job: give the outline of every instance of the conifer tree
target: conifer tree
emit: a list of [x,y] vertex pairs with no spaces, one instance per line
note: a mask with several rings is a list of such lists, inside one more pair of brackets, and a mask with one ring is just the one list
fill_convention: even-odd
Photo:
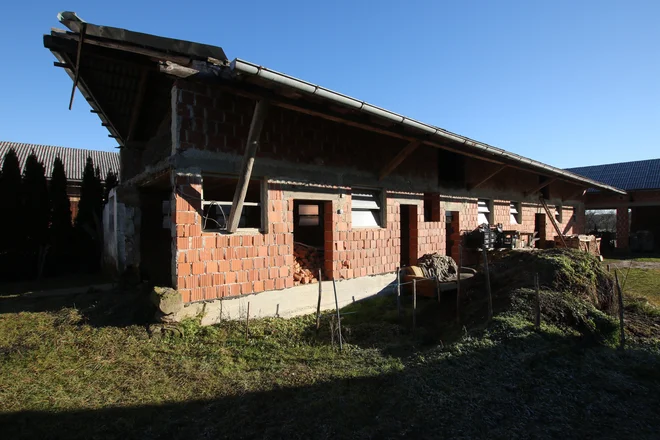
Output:
[[63,162],[58,156],[54,163],[50,183],[49,190],[51,213],[51,220],[50,229],[51,243],[54,247],[53,254],[59,257],[66,255],[65,251],[70,245],[72,225],[70,201],[67,192],[67,188],[68,184]]
[[[19,161],[15,149],[10,149],[4,156],[0,180],[0,205],[2,208],[2,215],[0,215],[0,246],[0,252],[8,254],[12,254],[16,252],[25,241],[25,230],[23,222],[22,200],[21,199],[22,191],[21,174]],[[8,264],[12,257],[8,257]]]
[[27,243],[27,248],[34,262],[36,262],[37,276],[40,278],[48,249],[49,235],[50,211],[50,203],[48,191],[48,186],[45,174],[43,163],[39,162],[33,151],[27,158],[23,174],[22,184],[24,225],[26,229]]

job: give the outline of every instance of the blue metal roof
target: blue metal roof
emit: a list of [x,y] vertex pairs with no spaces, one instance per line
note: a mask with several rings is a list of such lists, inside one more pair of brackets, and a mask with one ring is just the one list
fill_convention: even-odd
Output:
[[633,190],[643,190],[660,189],[660,159],[651,159],[647,160],[581,167],[567,169],[567,171],[628,191]]

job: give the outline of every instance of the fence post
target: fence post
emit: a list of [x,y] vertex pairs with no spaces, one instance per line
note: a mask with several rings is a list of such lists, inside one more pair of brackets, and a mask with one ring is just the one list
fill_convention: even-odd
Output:
[[484,244],[483,250],[484,268],[488,298],[488,319],[491,320],[493,315],[492,300],[489,272],[487,250]]
[[250,307],[250,302],[248,302],[247,305],[246,323],[245,332],[245,338],[247,342],[249,338],[249,327]]
[[399,321],[400,323],[402,319],[401,300],[401,288],[400,271],[400,267],[397,267],[397,308]]
[[317,313],[316,320],[316,334],[318,335],[320,329],[320,325],[321,319],[320,311],[322,296],[322,284],[321,269],[319,269],[319,273],[318,284],[319,284],[318,291]]
[[624,306],[621,285],[620,287],[618,276],[618,270],[614,270],[616,286],[618,294],[619,313],[620,327],[620,344],[619,349],[625,349],[625,339],[624,316]]
[[462,256],[463,248],[461,243],[458,248],[459,248],[459,259],[458,266],[457,283],[456,306],[456,322],[460,325],[460,309],[461,287],[461,280],[462,260]]
[[343,345],[341,329],[341,320],[340,313],[338,305],[338,300],[335,280],[333,277],[333,287],[335,299],[336,307],[336,311],[337,321],[338,331],[339,343],[340,351],[343,351]]
[[416,326],[417,304],[417,290],[416,286],[417,280],[413,278],[413,322],[412,327],[413,331],[415,330]]
[[540,300],[540,292],[539,275],[537,272],[535,275],[535,288],[536,292],[535,309],[535,327],[537,331],[540,330],[541,319]]

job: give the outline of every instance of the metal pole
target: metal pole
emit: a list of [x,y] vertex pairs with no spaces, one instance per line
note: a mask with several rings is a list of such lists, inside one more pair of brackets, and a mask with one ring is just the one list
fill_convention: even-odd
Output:
[[249,325],[250,307],[250,302],[248,302],[247,305],[246,325],[245,332],[245,334],[246,342],[249,338]]
[[614,274],[615,272],[615,278],[616,286],[618,294],[619,314],[620,326],[620,344],[619,349],[625,349],[625,339],[624,316],[624,306],[622,292],[618,277],[618,270],[615,269]]
[[540,330],[541,317],[540,304],[540,294],[539,275],[537,272],[535,276],[536,301],[535,302],[535,326],[536,330]]
[[484,268],[488,297],[488,320],[492,319],[493,314],[491,289],[489,276],[489,272],[487,252],[485,245],[482,249],[483,251],[484,264]]
[[321,319],[320,311],[322,296],[322,286],[321,269],[319,269],[318,290],[318,295],[316,323],[316,332],[318,336],[318,334],[320,329],[320,325]]
[[341,328],[341,320],[339,308],[338,304],[338,300],[335,280],[333,279],[333,287],[336,306],[336,313],[338,325],[338,332],[340,351],[344,350],[343,349],[343,346]]
[[397,307],[399,320],[400,322],[402,318],[401,301],[401,288],[400,271],[400,267],[397,267]]
[[461,287],[461,281],[462,259],[462,244],[459,244],[459,259],[457,279],[457,284],[456,307],[456,319],[457,323],[460,323],[460,309]]
[[414,332],[416,325],[417,303],[417,293],[416,284],[417,280],[413,278],[413,315],[412,328]]

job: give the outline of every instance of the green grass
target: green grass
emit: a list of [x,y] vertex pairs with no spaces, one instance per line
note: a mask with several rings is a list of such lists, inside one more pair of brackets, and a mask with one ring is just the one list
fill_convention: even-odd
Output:
[[620,273],[623,278],[627,274],[625,281],[624,290],[626,294],[633,296],[638,296],[646,298],[649,302],[656,306],[660,307],[660,269],[653,269],[631,268],[630,271],[622,269]]
[[[654,438],[660,417],[656,410],[660,383],[660,353],[657,342],[620,351],[585,338],[579,329],[553,324],[550,316],[545,316],[541,333],[535,331],[525,312],[501,312],[485,330],[456,329],[460,337],[453,344],[429,341],[424,326],[412,334],[408,326],[398,326],[392,297],[352,305],[343,322],[349,342],[341,353],[330,342],[326,317],[319,337],[315,336],[313,317],[253,320],[247,342],[243,324],[237,322],[204,328],[189,320],[172,332],[149,334],[144,327],[91,326],[84,310],[66,308],[50,311],[0,315],[0,429],[10,438],[235,438],[279,438],[496,437],[608,437]],[[433,301],[420,301],[420,315],[436,306]],[[412,317],[408,304],[405,319]]]
[[[321,330],[317,336],[313,316],[284,319],[253,319],[247,341],[244,323],[232,322],[205,328],[190,320],[178,326],[150,327],[115,320],[130,310],[140,317],[141,303],[128,294],[81,295],[60,303],[48,298],[29,303],[16,297],[0,303],[0,430],[5,438],[108,438],[112,439],[199,438],[556,438],[657,438],[660,415],[657,410],[660,391],[660,319],[653,304],[628,309],[630,341],[627,350],[617,350],[617,320],[567,290],[556,291],[544,286],[541,292],[542,327],[536,332],[532,323],[534,290],[523,286],[510,292],[494,289],[495,318],[487,325],[484,321],[484,294],[479,285],[465,292],[461,325],[454,323],[455,309],[450,295],[439,305],[435,300],[420,300],[417,327],[413,332],[410,298],[404,298],[403,318],[400,323],[394,297],[382,296],[344,308],[343,328],[347,342],[342,353],[332,344],[329,330],[332,313],[325,314]],[[574,268],[561,261],[556,264],[571,273]],[[579,275],[578,279],[591,280],[595,277]],[[574,286],[565,276],[559,281]]]

